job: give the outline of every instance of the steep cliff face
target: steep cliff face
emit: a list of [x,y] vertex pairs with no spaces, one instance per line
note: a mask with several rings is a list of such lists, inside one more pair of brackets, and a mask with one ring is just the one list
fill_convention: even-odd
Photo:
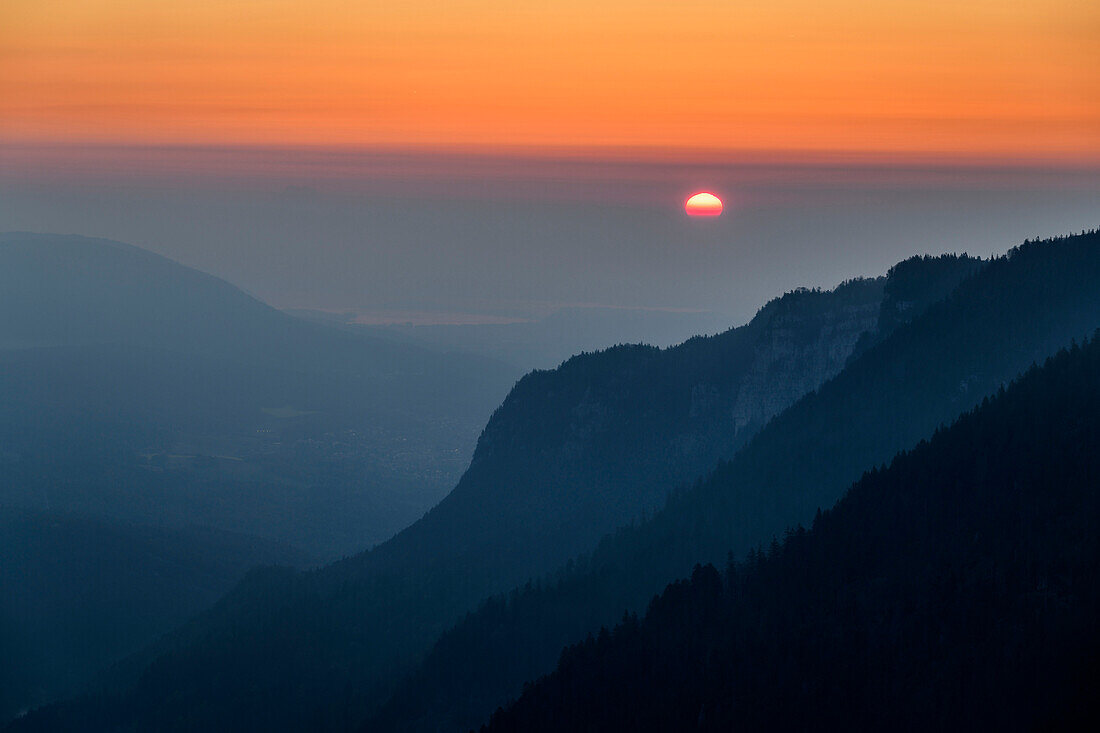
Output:
[[[484,507],[521,520],[512,533],[527,543],[508,554],[517,558],[516,576],[550,564],[590,545],[608,530],[662,507],[669,491],[707,473],[719,460],[728,459],[774,416],[840,372],[857,351],[865,350],[920,314],[981,267],[981,259],[946,254],[938,257],[914,257],[895,266],[885,278],[851,280],[830,291],[798,289],[766,304],[748,324],[714,336],[693,338],[676,347],[621,346],[571,359],[555,370],[533,372],[520,381],[491,419],[481,437],[470,469],[453,493],[425,519],[428,523],[444,517],[476,533]],[[499,527],[484,528],[492,536]]]
[[540,454],[528,457],[559,467],[565,462],[589,462],[581,471],[597,467],[590,462],[607,460],[606,444],[627,431],[643,442],[622,448],[642,462],[656,448],[666,469],[670,460],[686,462],[685,470],[666,479],[690,480],[692,470],[706,470],[710,464],[733,450],[776,414],[841,370],[858,342],[874,333],[880,316],[884,278],[849,282],[830,292],[798,290],[768,303],[749,324],[712,337],[701,337],[665,351],[641,346],[621,347],[573,359],[554,372],[535,373],[518,386],[487,427],[475,455],[475,463],[497,461],[510,451],[524,451],[537,441]]
[[738,387],[732,410],[733,441],[753,432],[804,394],[812,391],[840,371],[861,337],[876,327],[879,311],[878,303],[869,301],[852,303],[808,313],[782,312],[770,317],[764,336],[754,348],[751,366]]
[[753,433],[769,420],[804,394],[814,390],[841,370],[852,358],[924,312],[930,305],[944,298],[963,281],[980,270],[983,260],[965,255],[948,254],[936,257],[924,256],[910,258],[895,265],[886,276],[881,297],[877,303],[855,300],[824,308],[784,307],[783,298],[766,306],[755,319],[765,321],[764,333],[755,347],[751,366],[742,379],[732,411],[735,441]]
[[[570,550],[581,551],[611,529],[661,507],[669,491],[707,472],[720,460],[728,457],[771,417],[840,371],[861,336],[876,328],[886,278],[853,280],[831,291],[796,290],[765,305],[749,324],[714,336],[697,337],[668,350],[644,346],[621,346],[572,358],[556,370],[531,373],[520,382],[490,420],[480,440],[470,469],[453,493],[424,520],[429,524],[451,514],[448,524],[459,524],[476,533],[486,507],[523,520],[509,532],[527,540],[516,556],[526,555],[523,573],[531,573],[531,558],[539,568],[570,556]],[[491,535],[500,528],[484,528]]]

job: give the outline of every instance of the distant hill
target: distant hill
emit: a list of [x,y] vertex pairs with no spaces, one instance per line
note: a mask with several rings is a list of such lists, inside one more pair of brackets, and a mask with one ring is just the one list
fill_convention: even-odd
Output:
[[810,730],[1089,730],[1100,724],[1097,684],[1100,661],[1100,533],[1100,330],[1091,343],[1061,353],[926,442],[859,480],[834,508],[816,517],[809,532],[799,528],[742,564],[699,567],[652,600],[643,619],[628,615],[610,634],[606,629],[563,652],[555,672],[527,687],[517,702],[494,716],[483,732]]
[[0,509],[0,630],[0,716],[6,717],[66,694],[75,694],[95,674],[213,603],[256,565],[277,564],[300,565],[308,560],[294,549],[254,537],[199,528],[166,529],[104,521],[67,513]]
[[0,307],[8,316],[0,327],[0,347],[53,346],[112,342],[171,347],[180,351],[222,356],[234,354],[248,361],[261,361],[265,355],[250,356],[253,344],[266,342],[273,328],[295,329],[294,321],[223,281],[144,250],[118,242],[75,236],[12,232],[0,234]]
[[204,523],[294,542],[319,556],[338,557],[385,540],[432,505],[461,475],[483,423],[517,376],[513,368],[489,359],[440,351],[297,320],[260,302],[226,282],[138,248],[112,241],[72,236],[0,233],[0,435],[5,441],[0,457],[0,503],[37,508],[71,508],[137,522]]
[[[542,573],[591,546],[604,533],[662,505],[668,493],[729,456],[775,413],[840,370],[865,332],[878,330],[884,279],[849,282],[832,292],[800,291],[765,306],[750,325],[716,336],[694,339],[676,348],[624,347],[576,357],[552,372],[536,372],[522,379],[487,425],[469,470],[451,495],[418,523],[377,549],[310,574],[272,573],[250,579],[212,609],[137,658],[150,663],[121,707],[109,706],[104,719],[88,716],[91,721],[134,720],[140,728],[157,729],[181,725],[230,730],[247,724],[282,730],[353,727],[440,630],[489,593]],[[972,258],[950,258],[960,282],[979,265]]]
[[[366,728],[373,731],[465,730],[484,721],[495,708],[522,691],[521,683],[550,671],[562,647],[620,619],[624,609],[638,611],[671,580],[688,575],[696,562],[723,562],[729,551],[741,554],[830,506],[862,474],[971,408],[1029,366],[1100,326],[1100,234],[1090,234],[1025,244],[994,260],[907,322],[901,318],[869,344],[839,374],[777,416],[730,461],[719,466],[708,478],[677,494],[650,520],[622,529],[540,582],[491,600],[441,637],[418,671],[407,680]],[[938,263],[914,261],[894,273],[911,277],[919,270],[932,290],[941,288]],[[906,294],[898,302],[926,302]],[[886,291],[906,292],[900,283]]]

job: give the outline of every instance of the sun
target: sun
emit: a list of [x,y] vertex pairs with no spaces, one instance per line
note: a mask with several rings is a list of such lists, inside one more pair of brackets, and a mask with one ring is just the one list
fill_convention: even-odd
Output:
[[720,215],[723,210],[723,203],[719,197],[709,192],[698,192],[689,197],[686,201],[684,205],[685,212],[690,216],[707,216],[712,217]]

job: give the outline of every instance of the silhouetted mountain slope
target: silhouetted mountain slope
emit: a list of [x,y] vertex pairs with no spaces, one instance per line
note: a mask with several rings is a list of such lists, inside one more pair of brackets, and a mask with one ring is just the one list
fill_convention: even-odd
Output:
[[486,428],[470,468],[451,496],[415,525],[375,550],[314,573],[266,575],[241,586],[221,603],[140,658],[152,660],[122,712],[143,728],[263,726],[282,729],[353,726],[443,629],[480,599],[548,569],[592,545],[603,533],[660,504],[669,489],[702,473],[733,449],[774,412],[839,369],[862,332],[876,325],[882,279],[849,283],[831,293],[797,291],[766,306],[751,324],[715,337],[694,339],[677,348],[622,347],[578,357],[552,372],[534,372],[519,383]]
[[950,296],[864,351],[840,374],[775,418],[733,460],[691,489],[677,494],[650,520],[604,539],[592,554],[568,565],[547,581],[489,602],[440,639],[417,673],[405,683],[367,728],[371,730],[461,730],[478,724],[497,706],[520,693],[520,684],[550,670],[561,647],[619,618],[625,609],[638,610],[671,579],[685,576],[696,562],[719,562],[731,548],[739,554],[813,515],[816,508],[830,506],[862,471],[882,462],[972,406],[1030,365],[1096,328],[1100,318],[1100,235],[1092,233],[1050,241],[1028,243],[986,265],[978,274],[962,282]]
[[[84,237],[0,233],[0,428],[7,440],[0,467],[4,479],[0,502],[38,508],[65,507],[108,514],[130,520],[184,524],[202,521],[294,542],[322,556],[337,557],[382,541],[414,519],[457,481],[486,417],[516,376],[510,367],[470,355],[450,354],[301,321],[267,306],[221,280],[128,245]],[[45,476],[66,486],[46,505],[41,499]],[[134,503],[116,502],[122,488],[145,499]]]
[[565,650],[554,673],[527,688],[515,704],[493,716],[488,733],[555,731],[810,730],[989,730],[1094,729],[1100,720],[1096,671],[1100,670],[1100,450],[1100,339],[1063,351],[934,437],[859,480],[835,507],[816,518],[810,531],[799,529],[742,564],[729,564],[724,579],[712,565],[696,567],[689,580],[677,581],[651,602],[643,621],[629,615],[614,629]]
[[437,556],[445,550],[447,567],[432,570],[449,574],[484,573],[490,585],[510,584],[550,568],[591,545],[607,531],[661,506],[670,489],[699,475],[736,449],[764,420],[839,370],[858,337],[875,324],[882,281],[853,281],[831,292],[793,292],[766,305],[750,324],[713,337],[697,337],[667,351],[648,346],[621,346],[572,358],[554,371],[534,371],[520,380],[485,427],[470,466],[454,490],[421,520],[364,561],[386,562],[406,573],[410,568],[438,563]]
[[76,692],[104,667],[133,652],[214,602],[257,564],[300,564],[306,559],[293,549],[248,536],[197,528],[166,529],[107,522],[65,513],[46,513],[0,508],[0,650],[0,714],[6,719],[27,708]]

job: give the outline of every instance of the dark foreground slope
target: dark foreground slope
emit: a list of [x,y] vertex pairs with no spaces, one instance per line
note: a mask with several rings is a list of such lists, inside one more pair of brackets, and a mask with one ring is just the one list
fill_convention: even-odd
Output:
[[690,490],[677,494],[655,518],[605,539],[595,551],[539,584],[491,601],[441,638],[420,668],[368,724],[366,730],[459,730],[478,725],[497,706],[520,693],[522,682],[549,671],[563,646],[620,618],[624,609],[638,610],[671,579],[685,576],[696,562],[721,562],[730,549],[740,554],[800,522],[808,522],[818,507],[829,507],[864,470],[881,463],[971,407],[1032,364],[1100,325],[1100,235],[1091,234],[1022,245],[958,286],[951,295],[858,356],[838,376],[778,416],[732,460]]
[[288,547],[244,535],[197,528],[166,529],[117,523],[64,513],[0,508],[0,663],[0,715],[7,719],[21,711],[76,691],[105,666],[130,654],[217,600],[257,564],[300,564],[306,559]]
[[724,578],[710,565],[671,585],[651,603],[643,620],[627,616],[620,625],[563,652],[556,671],[527,689],[515,704],[493,716],[486,732],[732,730],[983,730],[1095,729],[1100,720],[1097,698],[1100,663],[1100,429],[1100,339],[1058,355],[932,438],[858,481],[835,507],[816,518],[810,531],[799,529],[744,564],[728,564]]

